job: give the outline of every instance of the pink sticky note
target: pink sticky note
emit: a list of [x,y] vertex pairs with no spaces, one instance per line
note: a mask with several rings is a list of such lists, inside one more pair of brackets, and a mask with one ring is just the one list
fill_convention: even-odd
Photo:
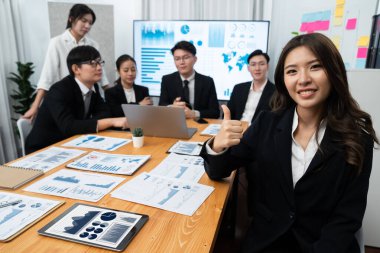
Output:
[[356,18],[351,18],[353,19],[349,19],[347,20],[346,29],[349,30],[354,30],[356,28],[356,24],[357,20]]
[[325,21],[321,21],[320,28],[319,26],[320,30],[328,30],[329,28],[330,21],[328,20],[323,20]]
[[367,54],[368,48],[359,47],[357,53],[357,58],[366,58]]
[[301,24],[300,31],[303,32],[307,31],[308,23],[306,22],[304,22]]
[[313,31],[315,31],[315,22],[309,22],[307,28],[306,32]]

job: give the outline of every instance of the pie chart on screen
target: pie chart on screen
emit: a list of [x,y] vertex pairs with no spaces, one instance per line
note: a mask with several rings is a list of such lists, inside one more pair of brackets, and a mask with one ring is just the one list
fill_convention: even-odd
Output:
[[187,25],[183,25],[181,28],[181,32],[184,34],[188,34],[190,31],[190,27]]

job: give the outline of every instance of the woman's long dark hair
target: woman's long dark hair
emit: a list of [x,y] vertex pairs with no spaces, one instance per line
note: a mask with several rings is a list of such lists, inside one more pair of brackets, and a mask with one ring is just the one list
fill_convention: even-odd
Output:
[[302,46],[307,48],[312,52],[322,65],[331,85],[331,92],[326,101],[325,113],[321,117],[326,120],[327,126],[340,135],[339,141],[343,144],[345,151],[345,158],[347,163],[357,168],[359,173],[362,169],[364,157],[364,145],[361,136],[364,132],[370,135],[375,143],[379,143],[372,124],[371,116],[367,113],[361,110],[358,104],[352,96],[349,89],[345,66],[341,56],[338,50],[329,38],[319,33],[313,33],[311,34],[299,35],[290,40],[284,48],[280,56],[275,72],[275,77],[276,91],[272,99],[271,104],[274,111],[285,109],[295,105],[286,88],[284,80],[284,73],[285,61],[289,53],[294,49]]

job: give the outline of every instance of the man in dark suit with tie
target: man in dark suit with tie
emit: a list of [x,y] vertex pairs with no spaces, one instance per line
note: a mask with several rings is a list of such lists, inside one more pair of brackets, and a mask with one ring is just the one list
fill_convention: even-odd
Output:
[[169,105],[184,108],[186,117],[195,119],[200,118],[219,118],[220,111],[213,79],[210,77],[202,75],[196,72],[193,67],[197,60],[195,46],[189,42],[185,41],[180,41],[171,49],[176,67],[178,71],[162,77],[161,92],[159,104],[164,106]]
[[274,84],[267,79],[267,75],[269,67],[269,61],[270,59],[267,53],[262,52],[262,50],[256,50],[250,54],[247,59],[248,69],[253,79],[253,81],[242,83],[235,85],[228,103],[228,107],[231,112],[231,118],[237,120],[247,121],[249,124],[256,118],[260,111],[265,110],[270,110],[270,100],[275,90]]
[[104,62],[100,57],[99,52],[91,46],[78,46],[71,50],[67,58],[67,64],[70,74],[52,86],[45,97],[35,121],[32,129],[26,140],[26,154],[30,153],[60,141],[77,134],[95,133],[110,127],[128,128],[126,117],[114,118],[109,118],[111,114],[107,106],[99,93],[99,89],[96,83],[101,80],[102,74],[102,66]]

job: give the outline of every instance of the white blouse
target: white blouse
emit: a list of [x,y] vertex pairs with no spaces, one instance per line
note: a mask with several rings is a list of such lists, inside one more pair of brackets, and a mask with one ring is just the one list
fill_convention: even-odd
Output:
[[[85,36],[77,43],[75,39],[70,32],[68,28],[64,33],[55,37],[50,40],[47,52],[42,70],[37,86],[38,89],[49,90],[52,84],[60,80],[66,76],[70,74],[67,66],[66,59],[71,49],[78,46],[83,45],[90,45],[99,50],[99,46],[97,42]],[[102,86],[109,84],[103,67],[102,81],[100,82]]]

